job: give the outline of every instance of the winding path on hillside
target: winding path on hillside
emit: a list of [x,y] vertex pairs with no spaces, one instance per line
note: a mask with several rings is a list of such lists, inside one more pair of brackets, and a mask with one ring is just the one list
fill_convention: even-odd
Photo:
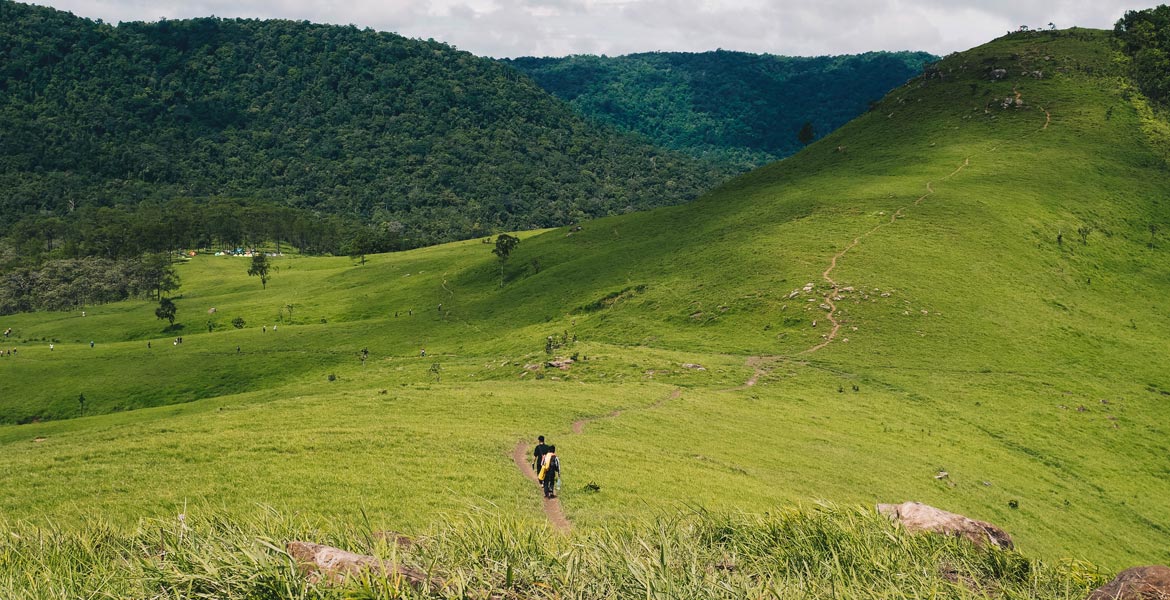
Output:
[[[530,461],[529,444],[523,440],[519,440],[511,452],[512,459],[517,468],[526,478],[539,487],[540,483]],[[555,530],[561,533],[568,533],[571,529],[571,524],[566,517],[561,506],[559,498],[543,498],[543,505],[544,513]],[[574,421],[571,425],[570,429],[573,435],[582,435],[589,424],[604,419],[611,419],[622,415],[625,411],[618,409],[604,415]],[[660,407],[668,401],[677,399],[681,397],[681,388],[676,388],[667,395],[659,399],[650,405],[640,410],[650,410]]]
[[829,291],[824,297],[824,303],[830,307],[827,317],[832,325],[830,331],[821,342],[799,353],[800,355],[813,353],[827,346],[835,340],[842,324],[837,317],[838,308],[835,302],[835,298],[839,297],[841,285],[830,275],[837,267],[840,260],[863,240],[869,237],[883,228],[895,223],[910,206],[918,206],[927,198],[936,193],[932,184],[944,181],[956,175],[971,164],[968,156],[960,166],[950,173],[936,181],[931,181],[926,184],[926,193],[917,198],[913,203],[900,207],[891,215],[890,219],[879,224],[855,238],[841,250],[832,256],[829,264],[822,274],[822,278],[830,285]]
[[[830,345],[837,337],[842,324],[838,318],[838,309],[835,299],[839,296],[841,285],[831,276],[839,261],[862,241],[900,219],[907,209],[913,206],[918,206],[935,192],[933,185],[954,177],[971,164],[971,156],[967,156],[955,170],[937,180],[927,181],[926,192],[911,203],[898,208],[891,216],[889,220],[881,223],[856,237],[842,249],[831,257],[829,264],[822,273],[822,279],[829,284],[830,289],[823,299],[825,305],[829,306],[827,317],[831,325],[829,333],[825,335],[822,341],[798,353],[798,355],[812,354]],[[753,373],[745,383],[736,390],[754,386],[762,376],[767,373],[771,362],[782,357],[776,356],[749,356],[745,364],[753,369]],[[1040,107],[1046,119],[1040,128],[1021,137],[1028,137],[1047,130],[1052,121],[1052,115],[1046,108]],[[1013,89],[1015,101],[1022,105],[1022,95],[1018,90]]]

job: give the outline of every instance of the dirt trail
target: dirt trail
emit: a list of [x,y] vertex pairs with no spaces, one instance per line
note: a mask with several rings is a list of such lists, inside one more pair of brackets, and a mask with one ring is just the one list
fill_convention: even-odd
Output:
[[[836,318],[837,308],[834,299],[840,293],[840,284],[832,278],[831,274],[837,267],[838,261],[863,240],[883,228],[896,222],[910,206],[918,206],[927,198],[935,193],[933,186],[934,180],[926,184],[926,193],[919,197],[910,205],[902,206],[893,213],[888,221],[879,224],[854,239],[844,248],[832,257],[828,266],[822,273],[822,277],[830,286],[830,290],[824,297],[824,303],[830,307],[827,317],[832,325],[831,329],[821,342],[799,354],[809,354],[817,351],[827,346],[836,338],[841,326],[840,321]],[[956,175],[971,164],[968,156],[960,166],[950,173],[936,181],[944,181]]]
[[[565,516],[558,498],[543,498],[543,510],[554,529],[561,533],[568,533],[571,529],[571,525]],[[522,474],[534,484],[541,485],[529,461],[528,446],[523,440],[517,442],[512,454],[513,461]]]
[[[538,485],[540,483],[530,462],[529,445],[525,441],[519,440],[511,453],[514,464],[528,480]],[[571,530],[571,524],[565,516],[558,498],[544,498],[543,503],[543,509],[550,522],[558,532],[567,533]],[[573,422],[571,426],[572,433],[578,435],[583,434],[586,426],[592,422],[604,419],[614,418],[623,414],[623,410],[616,410],[602,416],[583,419]],[[678,399],[681,395],[681,388],[676,388],[669,394],[658,400],[643,410],[657,408],[669,400]]]
[[753,374],[742,385],[732,389],[731,391],[742,390],[755,386],[758,382],[759,378],[766,374],[769,370],[770,362],[776,357],[752,356],[746,360],[746,366],[753,368]]
[[[825,335],[823,341],[799,353],[800,355],[813,353],[829,345],[837,336],[842,325],[837,318],[837,307],[833,299],[839,295],[840,285],[830,276],[836,268],[839,260],[863,240],[885,227],[896,222],[910,206],[919,206],[927,198],[935,193],[932,183],[944,181],[956,175],[970,165],[971,158],[967,157],[960,166],[947,175],[935,181],[931,181],[926,184],[926,193],[916,199],[912,204],[901,207],[894,212],[889,221],[881,223],[852,240],[846,247],[831,257],[830,263],[822,274],[822,278],[831,286],[829,292],[824,298],[824,303],[830,307],[827,317],[831,324],[830,332]],[[747,359],[747,366],[755,368],[753,374],[740,389],[753,386],[766,371],[761,365],[770,357],[752,356]],[[1047,109],[1040,107],[1046,117],[1042,127],[1034,133],[1047,130],[1052,121],[1051,113]],[[1013,89],[1016,101],[1022,103],[1022,94],[1017,90]],[[993,152],[998,148],[992,148]],[[1028,137],[1033,134],[1023,136]]]

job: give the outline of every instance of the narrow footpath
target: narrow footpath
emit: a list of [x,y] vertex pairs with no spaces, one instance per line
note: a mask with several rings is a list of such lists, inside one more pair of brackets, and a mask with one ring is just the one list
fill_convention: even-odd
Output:
[[[540,483],[530,461],[533,460],[528,442],[519,440],[511,453],[512,459],[518,470],[539,489]],[[571,529],[571,524],[565,516],[558,498],[543,498],[543,510],[553,528],[561,533],[568,533]],[[615,418],[627,411],[616,410],[604,415],[575,421],[571,425],[571,432],[575,435],[583,434],[587,425],[600,420]],[[636,410],[650,410],[660,407],[668,401],[680,398],[682,390],[677,388],[645,408]]]

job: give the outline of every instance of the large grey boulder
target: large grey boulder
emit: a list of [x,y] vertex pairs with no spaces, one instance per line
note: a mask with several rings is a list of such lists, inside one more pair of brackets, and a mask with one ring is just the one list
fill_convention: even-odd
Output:
[[1010,535],[1001,528],[986,522],[974,520],[959,514],[949,512],[917,502],[907,502],[900,504],[877,504],[878,512],[900,523],[910,532],[923,531],[965,538],[982,547],[988,544],[1001,549],[1012,549],[1014,545]]

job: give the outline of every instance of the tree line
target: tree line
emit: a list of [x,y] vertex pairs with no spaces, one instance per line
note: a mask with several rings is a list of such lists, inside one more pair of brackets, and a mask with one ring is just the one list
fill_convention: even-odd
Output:
[[152,297],[157,299],[179,288],[179,280],[174,268],[171,254],[157,253],[132,258],[113,259],[98,257],[47,260],[37,266],[25,266],[6,269],[0,276],[0,315],[41,310],[69,310],[136,297]]
[[0,244],[0,267],[37,264],[47,260],[93,257],[115,260],[135,259],[145,253],[175,252],[199,248],[228,250],[274,243],[278,252],[286,244],[308,254],[339,254],[360,238],[367,252],[398,250],[412,245],[405,229],[392,223],[382,227],[366,225],[355,219],[266,203],[236,199],[201,199],[179,198],[165,201],[147,200],[135,205],[86,206],[62,215],[27,215],[10,227],[4,242]]

